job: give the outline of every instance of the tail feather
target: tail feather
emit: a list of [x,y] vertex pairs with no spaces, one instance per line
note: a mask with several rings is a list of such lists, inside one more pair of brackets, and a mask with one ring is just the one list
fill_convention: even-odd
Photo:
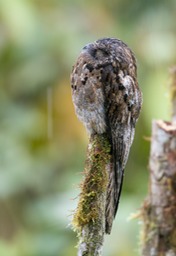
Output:
[[124,171],[119,161],[119,157],[117,157],[117,153],[116,150],[113,150],[113,153],[111,166],[109,174],[109,182],[107,192],[106,206],[105,219],[106,217],[105,224],[105,232],[108,234],[110,234],[112,226],[112,224],[117,212],[119,201],[121,193],[123,181]]
[[106,220],[105,221],[106,226],[105,227],[105,233],[110,234],[112,226],[113,221],[117,212],[120,197],[123,183],[124,171],[128,157],[131,144],[133,140],[134,134],[134,127],[131,126],[127,127],[124,125],[120,125],[117,127],[118,133],[114,135],[111,131],[112,154],[111,166],[109,170],[109,182],[107,190],[106,208],[105,215]]

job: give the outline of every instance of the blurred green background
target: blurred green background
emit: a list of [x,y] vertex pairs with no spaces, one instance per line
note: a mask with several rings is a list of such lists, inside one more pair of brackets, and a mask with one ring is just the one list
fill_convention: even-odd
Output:
[[168,87],[169,81],[168,68],[176,63],[176,0],[140,0],[88,0],[0,0],[0,256],[75,256],[77,239],[69,224],[78,199],[79,190],[78,185],[82,177],[81,172],[83,171],[87,141],[87,136],[84,128],[75,116],[71,98],[71,94],[69,78],[71,69],[82,47],[88,43],[102,37],[116,37],[126,42],[134,51],[138,60],[138,77],[144,100],[142,112],[136,130],[136,135],[127,166],[120,206],[113,228],[112,234],[105,239],[104,256],[128,256],[139,255],[139,235],[141,227],[138,220],[128,221],[130,214],[137,212],[140,207],[148,189],[148,174],[149,142],[144,140],[144,136],[149,137],[151,133],[151,122],[155,117],[169,120],[170,116]]

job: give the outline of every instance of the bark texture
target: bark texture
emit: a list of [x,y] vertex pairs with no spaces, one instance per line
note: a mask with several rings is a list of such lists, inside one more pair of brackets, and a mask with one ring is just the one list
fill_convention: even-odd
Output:
[[176,255],[176,127],[170,123],[165,122],[161,121],[153,121],[152,128],[152,140],[150,156],[150,188],[149,195],[144,204],[143,209],[143,220],[144,224],[143,237],[143,249],[142,256],[171,256]]
[[152,137],[150,157],[149,167],[150,169],[150,189],[148,198],[145,200],[142,211],[143,223],[143,235],[142,239],[143,245],[142,256],[176,256],[176,66],[171,69],[172,78],[171,89],[172,111],[172,122],[157,121],[153,121],[152,128]]

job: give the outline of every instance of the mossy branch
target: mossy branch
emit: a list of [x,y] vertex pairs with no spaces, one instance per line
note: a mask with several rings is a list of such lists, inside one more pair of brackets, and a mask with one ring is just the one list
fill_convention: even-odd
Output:
[[105,227],[105,212],[106,194],[108,182],[108,171],[110,167],[110,151],[111,149],[109,141],[106,135],[102,134],[100,135],[96,134],[91,136],[88,147],[87,156],[84,173],[85,173],[85,177],[83,182],[81,185],[81,191],[77,209],[74,215],[72,223],[74,228],[78,232],[79,241],[78,256],[97,256],[101,255],[102,248],[104,239]]

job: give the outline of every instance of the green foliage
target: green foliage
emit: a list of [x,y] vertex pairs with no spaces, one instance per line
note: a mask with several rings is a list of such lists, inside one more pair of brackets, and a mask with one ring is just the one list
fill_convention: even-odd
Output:
[[138,69],[139,83],[142,89],[144,97],[143,111],[137,126],[136,135],[128,163],[120,206],[112,233],[105,247],[105,255],[136,255],[137,237],[134,241],[137,231],[136,225],[123,222],[139,205],[147,190],[147,167],[149,143],[143,140],[143,136],[150,136],[151,118],[160,118],[169,119],[169,98],[166,93],[168,81],[167,70],[175,61],[176,44],[175,15],[176,5],[174,0],[164,1],[137,1],[123,0],[113,1],[49,0],[0,0],[0,116],[0,255],[7,256],[76,256],[76,239],[73,232],[67,227],[70,222],[71,211],[76,207],[76,200],[71,200],[79,193],[75,186],[80,180],[84,165],[87,136],[84,129],[75,116],[71,101],[69,79],[71,68],[82,47],[89,42],[105,36],[112,36],[124,40],[134,51],[138,60]]

